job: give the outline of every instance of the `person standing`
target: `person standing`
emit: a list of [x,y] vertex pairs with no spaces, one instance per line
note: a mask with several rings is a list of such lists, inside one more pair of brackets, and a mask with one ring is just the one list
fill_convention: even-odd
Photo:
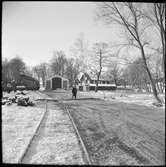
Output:
[[72,100],[74,96],[76,100],[77,93],[77,89],[75,85],[72,90]]

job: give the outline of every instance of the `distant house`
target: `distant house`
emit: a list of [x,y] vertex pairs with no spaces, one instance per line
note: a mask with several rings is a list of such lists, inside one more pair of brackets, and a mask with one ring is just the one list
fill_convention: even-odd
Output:
[[65,78],[59,75],[56,75],[46,80],[45,89],[48,90],[55,90],[59,88],[62,89],[68,89],[69,87],[69,83],[68,79]]
[[[87,73],[83,73],[80,78],[79,89],[80,90],[84,91],[95,90],[96,85],[97,81],[97,79],[95,77],[91,76]],[[99,79],[98,86],[98,90],[115,90],[116,88],[116,87],[115,83],[112,82],[108,79],[103,78],[105,77],[101,77],[101,79]]]

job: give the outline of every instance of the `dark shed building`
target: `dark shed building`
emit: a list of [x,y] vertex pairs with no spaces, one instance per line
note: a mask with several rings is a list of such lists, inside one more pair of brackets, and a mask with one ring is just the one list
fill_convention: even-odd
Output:
[[69,85],[69,83],[68,79],[65,78],[58,75],[55,76],[47,80],[46,81],[46,89],[48,90],[49,89],[56,90],[58,88],[64,89],[68,89]]
[[62,86],[62,78],[60,77],[53,77],[52,80],[52,89],[54,90],[58,88],[62,88],[61,84]]

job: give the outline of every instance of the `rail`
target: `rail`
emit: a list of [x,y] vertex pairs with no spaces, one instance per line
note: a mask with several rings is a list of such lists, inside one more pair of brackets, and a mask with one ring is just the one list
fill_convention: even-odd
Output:
[[43,121],[45,117],[48,110],[47,109],[47,101],[46,99],[45,110],[45,111],[41,117],[41,118],[34,133],[30,140],[29,140],[28,144],[26,148],[22,154],[18,161],[18,163],[22,163],[22,162],[26,155],[34,139],[37,134],[37,132],[38,132]]
[[85,145],[80,135],[77,127],[74,121],[72,116],[71,116],[70,112],[67,107],[68,106],[64,105],[65,104],[61,101],[60,103],[62,103],[71,121],[74,128],[74,129],[79,141],[81,144],[80,144],[84,153],[85,154],[88,165],[92,165],[92,163],[89,157],[89,155]]

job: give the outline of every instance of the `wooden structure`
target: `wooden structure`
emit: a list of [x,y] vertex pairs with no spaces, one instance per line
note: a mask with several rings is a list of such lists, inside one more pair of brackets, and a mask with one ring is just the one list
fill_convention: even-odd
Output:
[[48,90],[55,90],[59,88],[62,89],[68,89],[69,87],[69,83],[68,79],[65,78],[61,76],[57,75],[55,76],[54,76],[46,80],[46,82],[45,86],[46,84],[45,89]]

